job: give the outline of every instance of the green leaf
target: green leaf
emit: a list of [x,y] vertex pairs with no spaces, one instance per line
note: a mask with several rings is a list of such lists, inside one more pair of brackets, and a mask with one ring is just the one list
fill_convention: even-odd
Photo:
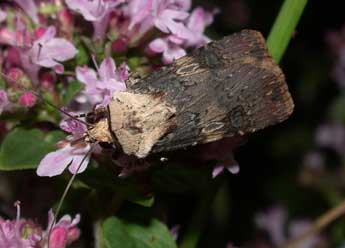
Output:
[[63,97],[63,102],[66,104],[68,104],[76,95],[77,94],[83,89],[84,85],[81,83],[77,81],[71,81],[68,86],[66,92]]
[[103,224],[103,235],[104,243],[106,248],[119,248],[117,247],[126,248],[177,248],[176,244],[167,227],[162,223],[155,219],[151,219],[149,223],[143,224],[130,222],[128,221],[122,220],[116,217],[109,217]]
[[77,65],[85,65],[89,63],[90,57],[87,48],[80,42],[79,41],[78,48],[78,52],[76,56],[76,61]]
[[28,130],[18,128],[15,129],[6,136],[0,148],[0,170],[10,170],[33,169],[37,167],[41,159],[48,153],[57,149],[56,144],[59,140],[62,140],[65,136],[64,132],[58,131],[53,131],[48,133],[44,133],[38,129],[34,129]]

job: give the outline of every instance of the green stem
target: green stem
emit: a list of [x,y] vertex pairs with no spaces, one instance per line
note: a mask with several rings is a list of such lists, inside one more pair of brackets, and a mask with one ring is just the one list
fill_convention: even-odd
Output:
[[306,5],[308,0],[285,0],[282,6],[273,26],[267,40],[267,45],[270,52],[274,59],[279,63],[292,37],[296,27]]

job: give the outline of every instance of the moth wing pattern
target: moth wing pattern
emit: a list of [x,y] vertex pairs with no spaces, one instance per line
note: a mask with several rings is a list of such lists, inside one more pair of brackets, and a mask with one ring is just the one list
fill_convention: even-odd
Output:
[[129,91],[138,94],[164,94],[163,100],[175,108],[174,126],[153,145],[151,153],[178,149],[193,145],[211,142],[227,137],[248,134],[283,121],[292,113],[294,105],[286,84],[284,74],[269,54],[263,36],[259,32],[251,30],[245,30],[210,43],[181,58],[133,84],[129,85]]

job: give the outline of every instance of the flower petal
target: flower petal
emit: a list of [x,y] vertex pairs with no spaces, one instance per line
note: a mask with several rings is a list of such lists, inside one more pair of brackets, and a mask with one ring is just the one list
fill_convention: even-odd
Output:
[[39,23],[38,12],[37,6],[33,0],[14,0],[28,15],[35,23]]
[[158,38],[154,40],[148,45],[150,49],[151,50],[154,52],[159,53],[165,52],[163,51],[167,50],[168,46],[167,41],[161,38]]
[[6,19],[7,15],[5,11],[2,11],[0,8],[0,24],[2,22]]
[[72,157],[73,155],[73,160],[71,164],[68,169],[73,174],[78,173],[78,174],[83,172],[86,169],[90,159],[90,155],[87,155],[90,149],[90,145],[85,146],[87,147],[81,148],[74,148],[71,153]]
[[72,148],[69,144],[67,146],[54,152],[48,153],[41,161],[38,167],[36,172],[38,176],[45,176],[52,177],[58,175],[60,175],[70,163],[72,161],[73,157],[70,155]]
[[109,57],[107,57],[107,58],[103,60],[98,71],[99,75],[101,79],[106,81],[112,79],[112,78],[116,78],[117,76],[115,72],[116,71],[116,67],[115,63],[113,59]]
[[212,178],[214,178],[218,176],[224,169],[224,166],[222,165],[218,165],[216,166],[215,166],[212,172]]

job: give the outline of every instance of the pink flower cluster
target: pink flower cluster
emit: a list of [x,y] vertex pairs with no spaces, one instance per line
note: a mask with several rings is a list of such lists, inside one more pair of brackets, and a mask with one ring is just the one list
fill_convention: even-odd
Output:
[[[42,91],[49,92],[51,98],[61,102],[61,89],[75,79],[84,85],[82,91],[75,96],[69,109],[75,113],[89,111],[95,108],[105,107],[110,102],[115,91],[123,91],[127,88],[125,82],[129,75],[129,67],[123,60],[117,61],[117,55],[126,55],[129,60],[132,55],[128,51],[134,47],[143,59],[143,64],[155,57],[162,55],[162,63],[170,63],[186,54],[186,50],[201,46],[210,40],[204,33],[207,26],[211,24],[216,10],[209,12],[200,7],[191,10],[191,0],[54,0],[50,1],[38,0],[15,0],[11,3],[0,4],[0,70],[6,85],[4,89],[0,89],[0,113],[14,111],[19,107],[31,108],[37,105],[38,97],[32,92]],[[64,116],[60,127],[71,135],[64,140],[58,143],[59,150],[48,154],[44,157],[38,167],[37,174],[41,176],[53,176],[61,174],[68,167],[71,173],[78,173],[85,170],[89,161],[89,157],[83,158],[90,150],[90,145],[82,141],[86,130],[86,126],[74,120],[69,120]],[[81,40],[88,51],[87,57],[94,63],[81,64],[76,61],[81,53],[80,48]],[[94,30],[84,30],[83,25],[89,21],[92,25]],[[52,10],[44,13],[44,8]],[[76,18],[79,14],[83,18]]]
[[0,247],[27,248],[40,248],[47,247],[49,230],[51,228],[49,240],[49,247],[54,248],[64,248],[66,247],[78,239],[80,235],[80,231],[77,225],[80,220],[80,216],[78,215],[73,219],[68,215],[63,216],[57,223],[53,224],[53,212],[50,210],[48,215],[49,221],[47,229],[43,230],[40,225],[31,220],[20,218],[20,208],[18,202],[17,207],[17,218],[14,220],[5,220],[0,217]]

